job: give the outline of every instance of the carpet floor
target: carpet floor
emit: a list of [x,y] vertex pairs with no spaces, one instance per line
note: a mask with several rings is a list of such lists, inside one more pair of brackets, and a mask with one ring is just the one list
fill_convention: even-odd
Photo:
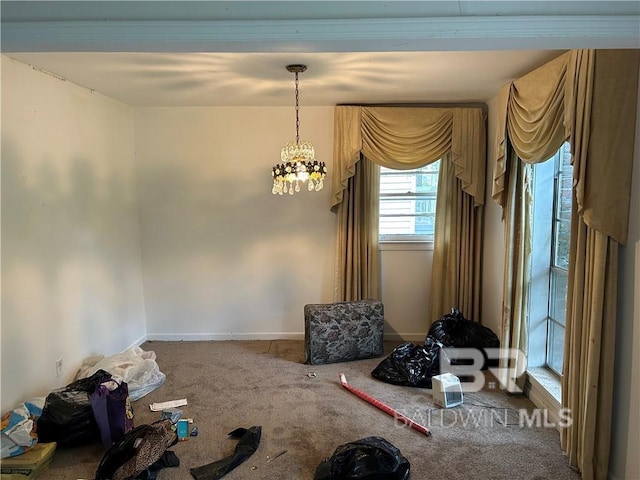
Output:
[[[223,478],[230,480],[246,479],[275,480],[312,480],[317,466],[341,445],[370,436],[380,436],[396,446],[411,463],[411,480],[505,479],[572,480],[581,478],[561,452],[558,430],[547,426],[526,423],[526,418],[535,418],[533,404],[524,396],[507,394],[488,381],[480,392],[465,393],[463,405],[445,410],[433,404],[431,390],[396,386],[372,378],[370,374],[382,358],[315,366],[303,364],[303,341],[278,340],[274,341],[146,342],[141,349],[155,352],[159,368],[168,377],[162,386],[134,403],[135,425],[154,422],[161,416],[148,407],[152,403],[186,398],[189,404],[181,408],[184,418],[192,418],[199,433],[171,447],[180,461],[180,466],[162,469],[157,480],[189,480],[191,468],[202,466],[231,454],[237,442],[226,435],[238,427],[262,426],[262,436],[257,452]],[[57,450],[50,468],[40,476],[39,480],[92,480],[104,451],[100,443],[89,446]],[[339,381],[339,373],[344,373],[349,383],[430,429],[432,435],[428,437],[404,425],[342,387]],[[386,342],[385,350],[388,354],[396,344]],[[285,450],[284,454],[267,463],[268,458]]]

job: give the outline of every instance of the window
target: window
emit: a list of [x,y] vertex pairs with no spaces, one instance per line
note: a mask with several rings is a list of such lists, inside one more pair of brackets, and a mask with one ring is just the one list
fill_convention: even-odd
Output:
[[550,265],[550,292],[546,365],[560,375],[562,371],[566,317],[566,303],[568,272],[572,194],[572,167],[570,160],[569,146],[565,145],[554,159],[556,168],[554,191],[554,200],[552,238],[552,253]]
[[572,195],[572,169],[569,143],[565,143],[549,161],[533,166],[532,172],[533,222],[533,243],[531,259],[532,275],[530,283],[529,362],[530,366],[544,366],[561,376],[563,363],[565,325]]
[[434,236],[436,201],[440,160],[426,166],[410,170],[397,170],[380,167],[379,235],[379,241],[384,242],[404,241],[413,242],[432,242]]

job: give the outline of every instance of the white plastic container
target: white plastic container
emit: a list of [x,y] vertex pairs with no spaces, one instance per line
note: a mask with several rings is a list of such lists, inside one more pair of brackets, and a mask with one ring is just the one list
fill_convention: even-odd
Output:
[[434,403],[445,408],[454,407],[463,404],[463,395],[459,378],[451,373],[445,373],[443,374],[432,376],[432,393]]

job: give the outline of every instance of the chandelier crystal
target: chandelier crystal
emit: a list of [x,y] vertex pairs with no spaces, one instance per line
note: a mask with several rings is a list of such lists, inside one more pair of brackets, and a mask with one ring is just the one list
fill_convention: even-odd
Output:
[[296,124],[296,140],[283,145],[281,152],[281,164],[277,164],[272,168],[273,184],[272,193],[282,195],[287,193],[291,195],[301,190],[300,184],[307,182],[307,191],[318,191],[322,189],[327,170],[325,163],[316,160],[313,145],[309,142],[299,140],[299,82],[298,75],[307,69],[306,65],[295,65],[286,66],[287,71],[295,74],[295,102]]

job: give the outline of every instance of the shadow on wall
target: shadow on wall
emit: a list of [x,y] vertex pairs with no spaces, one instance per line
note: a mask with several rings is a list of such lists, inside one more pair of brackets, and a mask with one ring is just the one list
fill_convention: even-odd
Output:
[[[68,169],[63,171],[52,155],[30,169],[13,144],[5,138],[2,145],[2,360],[3,404],[25,399],[30,395],[42,395],[42,390],[70,380],[82,358],[95,353],[110,354],[129,345],[144,334],[144,312],[134,177],[126,171],[113,170],[108,178],[98,178],[89,159],[79,158],[68,162]],[[56,358],[64,358],[64,374],[57,379],[53,365]]]
[[[127,335],[126,329],[112,328],[119,318],[123,323],[133,317],[142,318],[141,291],[140,263],[135,208],[131,182],[114,174],[104,183],[99,183],[93,174],[89,160],[79,159],[72,162],[68,175],[63,178],[46,159],[36,172],[28,172],[13,148],[5,143],[3,147],[2,176],[2,235],[3,331],[9,322],[25,325],[46,321],[47,328],[30,329],[29,335],[48,335],[58,327],[63,331],[65,324],[87,329],[80,337],[89,339],[104,332],[104,341]],[[52,338],[42,338],[45,343]]]
[[77,159],[73,161],[68,175],[63,179],[51,165],[49,159],[44,159],[41,168],[34,174],[27,172],[13,148],[3,144],[2,175],[2,243],[3,247],[2,270],[4,274],[26,263],[36,264],[49,285],[53,286],[59,279],[61,266],[84,259],[99,260],[108,271],[115,285],[123,281],[137,256],[137,216],[132,180],[114,174],[104,183],[98,182],[92,171],[90,161],[86,159]]
[[9,141],[3,142],[2,205],[3,281],[4,285],[3,322],[12,322],[9,333],[25,321],[34,326],[46,322],[47,327],[34,333],[43,344],[73,325],[75,338],[119,338],[125,346],[140,336],[138,323],[134,334],[128,330],[128,318],[145,316],[142,303],[142,275],[144,271],[146,316],[168,333],[301,332],[303,304],[330,301],[334,254],[334,216],[328,209],[328,190],[317,193],[302,192],[291,199],[272,195],[269,169],[257,176],[253,171],[239,171],[230,176],[200,176],[197,170],[172,165],[142,169],[137,191],[134,176],[112,174],[106,181],[98,176],[88,160],[77,158],[64,174],[52,159],[44,159],[36,169],[29,169]]
[[232,262],[246,254],[252,245],[261,244],[266,238],[274,251],[273,257],[278,258],[278,250],[284,249],[287,254],[295,258],[298,252],[295,248],[299,242],[309,242],[322,237],[328,225],[332,226],[335,218],[329,210],[328,190],[319,193],[303,191],[290,198],[271,194],[271,178],[268,167],[257,175],[254,169],[240,170],[234,175],[199,176],[197,171],[181,166],[165,166],[143,169],[139,175],[141,220],[145,243],[161,244],[169,251],[180,256],[191,255],[195,252],[210,252],[213,246],[224,246],[224,260]]
[[[270,168],[232,168],[215,160],[184,162],[172,159],[168,162],[158,159],[140,167],[138,175],[141,234],[147,315],[151,322],[150,333],[171,333],[300,332],[303,328],[292,320],[301,315],[303,304],[331,300],[335,236],[335,216],[329,210],[329,188],[317,193],[303,191],[290,198],[272,195]],[[185,319],[178,330],[175,324],[177,318]]]

